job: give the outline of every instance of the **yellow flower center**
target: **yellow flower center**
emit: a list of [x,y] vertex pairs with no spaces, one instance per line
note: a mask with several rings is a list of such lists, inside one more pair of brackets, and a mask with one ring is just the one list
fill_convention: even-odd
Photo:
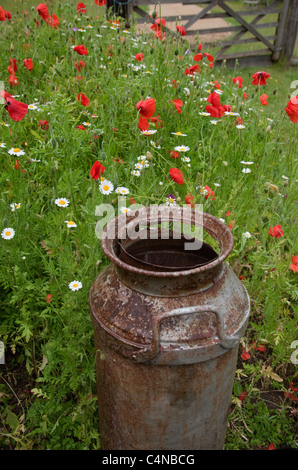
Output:
[[109,185],[104,185],[103,188],[104,191],[108,191],[109,187]]
[[124,189],[121,191],[124,195],[126,192],[126,190]]
[[68,225],[74,225],[74,222],[72,221],[68,221]]
[[11,234],[11,232],[10,231],[6,231],[5,234],[6,236],[10,236]]
[[173,198],[169,198],[168,200],[171,204],[172,203],[174,202]]
[[74,288],[77,288],[78,286],[77,282],[76,284],[75,282],[73,285]]
[[59,203],[60,205],[64,205],[65,203],[65,201],[64,200],[60,200]]
[[16,153],[20,152],[20,149],[19,148],[15,148],[12,150]]

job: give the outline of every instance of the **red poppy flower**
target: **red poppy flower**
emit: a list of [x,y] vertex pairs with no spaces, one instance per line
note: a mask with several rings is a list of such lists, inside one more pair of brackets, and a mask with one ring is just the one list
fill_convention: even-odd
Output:
[[5,11],[5,17],[9,20],[12,18],[11,13],[9,11]]
[[4,98],[5,100],[5,107],[7,110],[11,118],[15,121],[19,121],[23,119],[27,113],[28,109],[28,105],[19,101],[15,100],[11,95],[1,90],[0,95],[0,96]]
[[244,99],[248,99],[249,95],[247,93],[243,93],[243,97]]
[[23,61],[25,68],[27,68],[30,72],[33,68],[33,62],[31,58],[27,59],[24,59]]
[[144,131],[149,129],[149,123],[147,119],[146,118],[142,118],[140,115],[139,118],[138,126],[141,131]]
[[241,355],[241,357],[243,360],[247,360],[250,359],[251,356],[250,355],[248,351],[244,349]]
[[78,99],[84,107],[85,106],[89,106],[90,102],[86,95],[82,93],[79,93],[78,95]]
[[135,57],[138,62],[141,62],[144,58],[144,54],[142,53],[137,53]]
[[242,391],[239,396],[239,400],[241,400],[241,401],[246,399],[247,397],[247,393],[244,391]]
[[12,74],[17,71],[17,63],[16,59],[11,59],[10,57],[10,67],[9,65],[7,69],[10,75],[11,74]]
[[155,38],[161,40],[166,37],[166,33],[164,31],[162,34],[161,30],[157,30],[159,31],[155,32]]
[[99,6],[103,6],[106,5],[107,1],[108,0],[94,0],[94,3]]
[[49,13],[46,4],[42,3],[35,8],[43,20],[47,20],[49,16]]
[[207,99],[207,102],[211,104],[205,106],[205,111],[211,114],[211,117],[220,117],[224,115],[225,109],[221,104],[220,100],[220,96],[215,92],[211,93],[210,93]]
[[153,98],[149,98],[143,101],[142,99],[137,103],[136,107],[139,113],[142,117],[147,118],[147,119],[152,117],[154,113],[156,108],[156,104],[154,99]]
[[176,110],[179,114],[182,113],[181,107],[183,106],[183,101],[179,99],[174,99],[171,101],[169,101],[169,103],[173,103],[175,107]]
[[203,56],[203,54],[201,53],[199,53],[194,56],[194,61],[200,62],[198,61],[202,60]]
[[169,170],[169,174],[172,180],[178,184],[180,185],[184,183],[184,174],[177,168],[172,168]]
[[10,85],[12,86],[16,86],[19,85],[19,82],[16,76],[15,75],[14,71],[13,74],[10,75],[8,80]]
[[84,125],[78,125],[76,128],[76,129],[81,130],[85,130],[85,129]]
[[297,388],[293,386],[293,382],[291,382],[290,385],[290,389],[295,392],[298,392],[298,388]]
[[5,21],[6,19],[5,13],[4,9],[0,6],[0,21]]
[[268,105],[268,103],[267,98],[268,100],[268,95],[266,94],[262,94],[260,97],[260,103],[263,105]]
[[213,62],[210,62],[209,64],[209,68],[212,69],[214,65]]
[[214,191],[212,191],[210,187],[206,185],[205,185],[204,189],[206,190],[204,191],[208,191],[207,192],[204,197],[206,199],[208,199],[211,195],[212,200],[215,200],[215,195]]
[[172,157],[173,158],[178,158],[179,156],[179,152],[171,150],[170,149],[169,153]]
[[41,129],[45,130],[49,129],[49,124],[48,120],[39,120],[39,125],[37,126]]
[[90,176],[95,180],[99,179],[104,172],[105,171],[105,167],[98,161],[96,161],[93,165],[91,169],[90,170]]
[[279,224],[269,229],[269,235],[275,238],[279,238],[283,237],[284,233],[281,228],[281,225]]
[[59,26],[60,22],[58,17],[54,14],[53,13],[52,17],[50,16],[45,20],[51,27],[56,28]]
[[273,443],[270,443],[268,447],[268,450],[275,450],[275,447]]
[[48,294],[46,297],[46,301],[47,303],[51,303],[52,299],[52,294]]
[[298,122],[298,95],[290,100],[285,110],[289,117],[291,121],[291,122],[296,123]]
[[79,14],[82,14],[87,12],[86,7],[87,6],[83,3],[81,2],[77,5],[76,9]]
[[166,25],[166,21],[162,18],[158,18],[154,21],[156,22],[150,27],[153,31],[158,32],[162,31],[164,26]]
[[295,256],[292,256],[292,262],[289,268],[293,271],[296,272],[298,272],[298,257],[297,255],[293,255]]
[[81,69],[85,67],[86,65],[84,61],[82,60],[78,61],[75,61],[75,66],[80,73]]
[[271,75],[263,71],[261,71],[252,75],[253,80],[252,83],[254,85],[266,85],[266,81],[270,76]]
[[193,194],[192,193],[188,193],[185,198],[185,201],[187,205],[193,208],[195,207],[193,196]]
[[239,87],[237,88],[242,88],[242,86],[243,80],[241,76],[239,76],[237,77],[232,79],[233,83],[237,85]]
[[204,57],[207,57],[207,60],[210,62],[214,62],[214,57],[211,55],[207,53],[204,53]]
[[176,25],[176,28],[177,32],[181,35],[179,36],[184,36],[186,35],[186,31],[184,26],[178,25]]
[[199,67],[198,63],[197,65],[196,63],[195,65],[185,69],[185,75],[192,75],[196,72],[200,72]]
[[85,47],[83,43],[82,45],[78,45],[74,47],[74,51],[78,52],[79,55],[88,55],[88,51],[86,47]]
[[235,220],[233,220],[229,222],[228,227],[231,231],[234,227],[235,225]]
[[79,82],[84,81],[84,80],[83,76],[79,75],[76,77],[76,81]]

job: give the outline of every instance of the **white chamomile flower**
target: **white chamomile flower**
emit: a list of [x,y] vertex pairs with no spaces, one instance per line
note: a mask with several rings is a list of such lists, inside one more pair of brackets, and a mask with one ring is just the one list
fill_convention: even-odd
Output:
[[231,112],[233,111],[228,112],[230,111],[225,111],[224,114],[228,116],[228,115],[233,116],[240,116],[240,114],[239,113]]
[[34,162],[41,162],[41,160],[40,159],[36,159],[32,158],[31,161]]
[[162,148],[161,147],[161,146],[157,144],[153,141],[150,141],[150,144],[154,147],[158,149]]
[[183,157],[180,159],[184,162],[190,163],[189,162],[191,161],[189,157]]
[[121,213],[128,214],[130,211],[131,213],[131,209],[125,207],[121,207],[120,209]]
[[251,161],[246,162],[244,161],[239,162],[245,165],[251,165],[255,163],[253,162],[249,162]]
[[25,155],[25,152],[22,150],[18,148],[12,148],[7,152],[11,155],[16,155],[18,156]]
[[0,148],[5,148],[6,146],[6,144],[5,143],[1,143],[0,141]]
[[242,124],[240,124],[235,126],[239,129],[244,129],[246,126]]
[[177,132],[172,132],[171,134],[178,136],[186,136],[188,135],[184,134],[179,131]]
[[15,210],[20,208],[21,204],[22,203],[13,203],[11,204],[10,205],[11,209],[14,213]]
[[75,280],[69,283],[69,288],[73,291],[77,291],[82,288],[82,283],[79,281]]
[[199,114],[203,116],[210,116],[211,114],[207,112],[200,112]]
[[191,147],[185,146],[176,146],[174,150],[178,152],[185,152],[191,149],[189,148]]
[[282,178],[285,180],[289,180],[289,178],[287,176],[283,175],[282,174]]
[[14,237],[15,233],[14,229],[12,228],[5,228],[1,233],[1,237],[4,239],[12,239]]
[[39,108],[35,105],[37,104],[32,103],[34,104],[29,104],[28,107],[28,109],[33,110],[39,110]]
[[220,184],[216,183],[214,183],[215,188],[216,187],[220,187]]
[[218,121],[214,120],[212,120],[209,122],[213,125],[216,125]]
[[55,204],[60,207],[67,207],[69,204],[69,200],[68,200],[65,198],[59,198],[55,200]]
[[129,193],[129,189],[125,187],[116,187],[118,188],[114,191],[118,194],[120,194],[125,195]]
[[177,205],[175,200],[173,196],[171,195],[170,194],[167,198],[166,203],[167,206],[173,207]]
[[158,130],[145,130],[140,132],[143,133],[141,134],[148,136],[155,134],[157,131]]
[[91,123],[89,122],[83,122],[82,124],[85,126],[89,127],[90,125],[91,127]]
[[185,94],[188,96],[190,96],[190,92],[189,88],[185,87],[184,90]]
[[246,174],[251,172],[251,169],[247,168],[245,168],[241,171],[244,173],[246,173]]
[[139,170],[133,170],[131,173],[132,175],[137,176],[139,177],[141,173],[140,172]]
[[68,228],[73,228],[77,227],[77,223],[76,225],[75,222],[71,220],[69,221],[66,220],[65,223],[66,223]]
[[225,219],[221,218],[218,219],[222,222],[225,223]]
[[103,179],[105,180],[102,180],[99,186],[99,189],[102,194],[106,195],[110,194],[113,190],[114,189],[114,185],[109,180]]
[[249,233],[251,232],[246,231],[248,232],[243,233],[243,237],[247,238],[251,238],[253,236]]

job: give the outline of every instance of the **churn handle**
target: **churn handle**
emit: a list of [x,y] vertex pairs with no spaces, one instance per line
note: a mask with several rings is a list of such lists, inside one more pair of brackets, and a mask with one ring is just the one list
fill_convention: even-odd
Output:
[[164,319],[175,316],[206,312],[212,312],[217,315],[218,326],[217,331],[220,345],[224,348],[229,349],[235,347],[239,341],[238,337],[225,335],[224,326],[224,315],[215,305],[201,305],[199,306],[194,306],[174,309],[168,312],[159,313],[153,320],[153,334],[152,343],[138,351],[133,351],[130,355],[131,358],[137,362],[146,362],[150,361],[156,357],[160,350],[160,324]]

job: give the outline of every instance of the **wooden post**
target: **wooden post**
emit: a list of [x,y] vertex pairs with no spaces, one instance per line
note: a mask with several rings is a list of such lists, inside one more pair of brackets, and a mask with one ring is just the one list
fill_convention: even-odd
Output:
[[285,58],[286,56],[287,65],[290,65],[292,57],[294,52],[297,35],[298,23],[298,0],[292,0],[290,10],[289,17],[287,25],[287,30],[284,50]]
[[275,51],[272,56],[272,60],[274,61],[278,61],[278,58],[279,59],[285,43],[286,35],[286,25],[289,12],[290,8],[290,0],[284,0],[283,5],[283,7],[280,15],[279,16],[279,23],[277,31],[277,37],[275,43]]

